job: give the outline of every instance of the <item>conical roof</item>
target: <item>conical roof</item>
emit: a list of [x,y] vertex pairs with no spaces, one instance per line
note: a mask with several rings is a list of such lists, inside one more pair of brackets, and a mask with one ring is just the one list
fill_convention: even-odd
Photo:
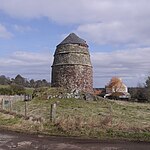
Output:
[[79,44],[87,46],[86,41],[77,36],[75,33],[72,33],[68,35],[59,45],[70,44]]

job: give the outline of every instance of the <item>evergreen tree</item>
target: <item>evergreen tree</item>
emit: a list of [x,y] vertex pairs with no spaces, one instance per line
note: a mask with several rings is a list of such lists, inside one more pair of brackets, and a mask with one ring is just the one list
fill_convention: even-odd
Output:
[[14,82],[15,84],[24,86],[25,84],[25,77],[24,79],[21,75],[17,75],[14,80]]
[[10,84],[10,79],[5,77],[6,76],[2,75],[0,77],[0,84],[2,85],[6,85]]
[[146,91],[146,96],[148,101],[150,101],[150,77],[149,75],[145,83]]

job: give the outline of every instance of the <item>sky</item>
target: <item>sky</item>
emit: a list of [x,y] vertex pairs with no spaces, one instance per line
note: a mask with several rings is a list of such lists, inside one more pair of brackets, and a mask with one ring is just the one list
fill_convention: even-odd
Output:
[[144,83],[146,79],[150,74],[150,0],[0,0],[0,75],[5,75],[8,77],[15,77],[18,73],[28,79],[46,79],[51,82],[51,67],[53,60],[53,55],[58,44],[69,34],[73,32],[86,41],[89,47],[93,69],[93,73],[94,87],[104,87],[113,76],[120,77],[126,85],[132,87]]

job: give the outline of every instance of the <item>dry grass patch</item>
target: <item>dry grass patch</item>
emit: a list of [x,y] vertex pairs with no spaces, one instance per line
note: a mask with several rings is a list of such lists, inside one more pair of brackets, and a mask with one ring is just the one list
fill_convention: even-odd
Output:
[[[128,138],[133,137],[131,138],[139,139],[150,140],[150,103],[144,104],[120,101],[106,100],[103,99],[98,101],[88,101],[72,99],[60,99],[40,100],[35,98],[31,101],[27,103],[28,115],[32,115],[36,117],[41,117],[45,119],[45,122],[41,125],[37,125],[27,124],[24,123],[24,127],[26,127],[32,130],[38,131],[50,134],[69,135],[81,136],[104,137],[117,137],[122,138],[120,137]],[[51,123],[49,117],[50,119],[50,112],[51,104],[58,101],[56,116],[56,123]],[[13,105],[13,109],[19,113],[24,113],[24,102],[18,102]]]

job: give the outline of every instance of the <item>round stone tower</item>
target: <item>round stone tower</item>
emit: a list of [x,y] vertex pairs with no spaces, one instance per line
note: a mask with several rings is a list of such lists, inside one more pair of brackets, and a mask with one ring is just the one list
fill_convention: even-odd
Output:
[[80,91],[88,92],[89,93],[93,93],[93,74],[88,47],[88,46],[85,41],[77,36],[76,34],[72,33],[67,37],[58,45],[57,46],[54,56],[54,59],[52,67],[52,78],[51,83],[52,87],[63,87],[69,89],[76,89]]

